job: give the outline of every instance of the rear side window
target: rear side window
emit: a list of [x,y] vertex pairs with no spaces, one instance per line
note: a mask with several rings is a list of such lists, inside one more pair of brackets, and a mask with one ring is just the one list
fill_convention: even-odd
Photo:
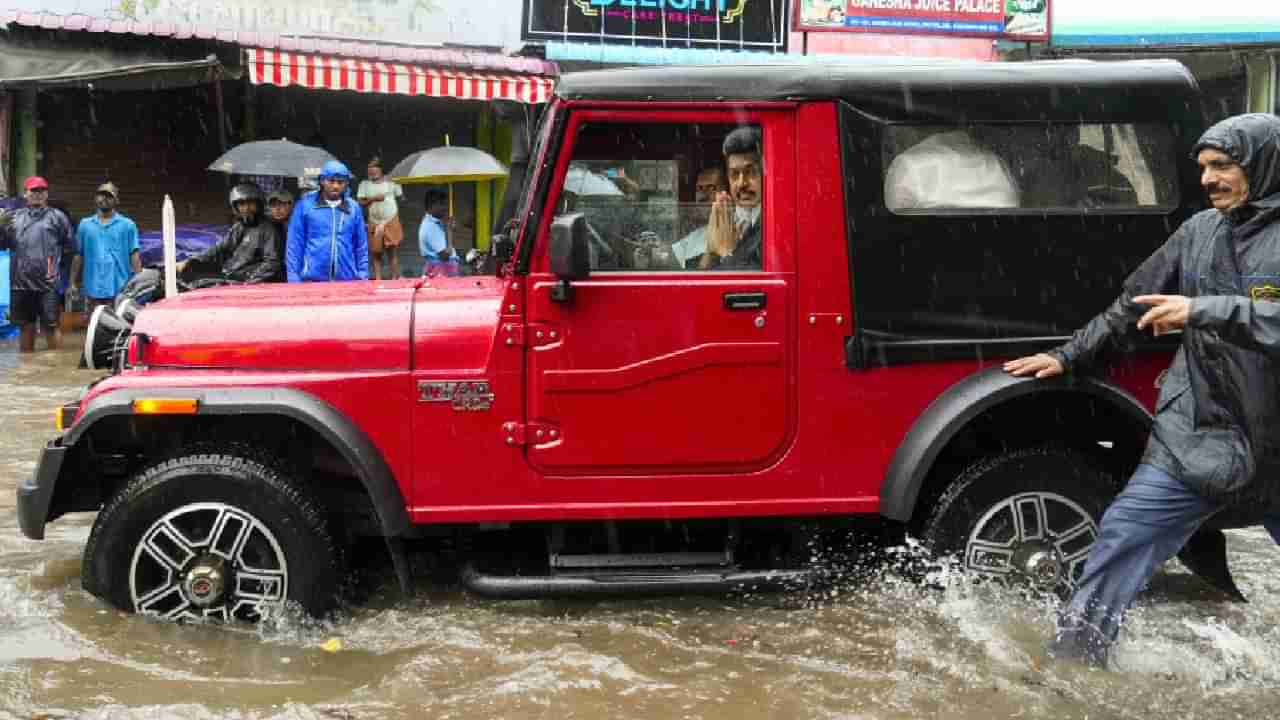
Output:
[[1151,123],[1084,123],[1076,124],[964,125],[888,126],[884,134],[884,195],[886,207],[898,214],[913,214],[1053,212],[1101,212],[1167,211],[1178,205],[1177,170],[1173,163],[1174,140],[1169,126]]

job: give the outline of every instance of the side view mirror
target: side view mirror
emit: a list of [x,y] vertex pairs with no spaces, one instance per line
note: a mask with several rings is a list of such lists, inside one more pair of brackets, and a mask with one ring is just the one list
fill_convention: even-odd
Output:
[[561,280],[561,284],[553,289],[551,299],[556,302],[567,303],[573,300],[573,289],[569,281],[585,279],[590,273],[590,261],[587,224],[583,213],[572,213],[556,217],[552,223],[550,238],[550,270]]
[[515,231],[513,231],[495,234],[491,236],[491,253],[499,267],[510,261],[514,254],[515,245],[513,237]]

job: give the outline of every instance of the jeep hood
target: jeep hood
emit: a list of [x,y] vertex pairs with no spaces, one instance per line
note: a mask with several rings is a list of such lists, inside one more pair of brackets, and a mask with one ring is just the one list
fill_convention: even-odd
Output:
[[494,331],[503,287],[496,278],[470,278],[424,281],[417,279],[376,282],[306,283],[222,287],[193,291],[146,306],[135,321],[134,332],[146,335],[145,365],[171,367],[340,371],[409,369],[411,354],[411,322],[432,327],[440,342],[446,342],[454,318],[462,335],[474,338],[479,325],[486,325],[490,334]]

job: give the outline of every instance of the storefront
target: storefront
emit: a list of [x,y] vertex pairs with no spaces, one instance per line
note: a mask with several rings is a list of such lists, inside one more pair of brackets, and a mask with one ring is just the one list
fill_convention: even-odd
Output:
[[[1211,120],[1243,112],[1280,112],[1280,81],[1277,74],[1277,60],[1280,56],[1280,7],[1271,0],[1244,0],[1212,7],[1190,5],[1179,15],[1176,7],[1159,0],[1136,0],[1121,5],[1107,0],[1077,0],[1071,3],[1059,3],[1054,9],[1052,42],[1031,54],[1035,56],[1087,58],[1105,60],[1129,58],[1169,57],[1179,60],[1191,70],[1201,85]],[[1021,49],[1011,49],[1011,56],[1021,56]]]
[[[179,224],[227,222],[226,193],[233,179],[207,168],[227,148],[249,140],[283,138],[324,147],[347,164],[359,182],[371,157],[382,157],[387,169],[412,152],[449,143],[481,147],[505,163],[511,160],[513,130],[550,98],[557,70],[554,63],[462,47],[423,47],[185,25],[31,13],[0,12],[0,40],[5,43],[0,69],[0,93],[10,109],[0,119],[12,126],[0,148],[4,188],[18,188],[27,175],[44,174],[54,189],[51,200],[64,206],[73,220],[91,212],[93,187],[109,179],[122,188],[122,211],[134,218],[144,232],[158,230],[164,194],[174,198]],[[486,247],[505,181],[455,185],[456,247]],[[406,273],[420,267],[415,234],[422,215],[422,186],[412,186],[401,208],[406,235],[401,262]],[[524,109],[513,111],[495,112],[498,103]]]
[[205,171],[199,160],[221,152],[226,127],[219,125],[220,92],[233,92],[238,84],[234,67],[226,67],[215,43],[113,34],[107,36],[72,30],[37,28],[11,21],[8,29],[0,34],[0,90],[13,110],[4,140],[4,185],[14,196],[26,177],[40,173],[51,183],[50,202],[65,209],[73,221],[92,212],[94,187],[109,179],[121,187],[122,210],[145,227],[159,227],[160,200],[166,192],[179,199],[187,216],[207,221],[223,221],[221,180]]
[[[260,139],[284,137],[306,144],[324,147],[348,165],[357,178],[364,176],[369,159],[381,157],[387,170],[410,153],[446,144],[479,147],[509,164],[514,123],[498,121],[494,103],[515,104],[533,109],[550,100],[555,81],[548,75],[513,72],[522,65],[546,70],[550,64],[523,58],[484,57],[494,67],[463,69],[425,53],[405,57],[422,62],[394,62],[390,57],[379,60],[262,48],[245,48],[244,61],[249,88],[245,104],[248,134]],[[461,253],[472,247],[486,248],[506,181],[459,183],[454,186],[456,227],[452,241]],[[401,219],[406,231],[406,241],[401,247],[401,266],[414,271],[421,263],[414,238],[424,212],[422,196],[426,186],[411,185],[401,206]]]

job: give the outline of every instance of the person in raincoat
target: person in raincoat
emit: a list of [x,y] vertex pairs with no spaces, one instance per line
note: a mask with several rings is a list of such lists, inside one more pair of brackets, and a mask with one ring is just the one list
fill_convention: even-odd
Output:
[[359,205],[349,194],[351,173],[343,163],[333,160],[324,163],[319,177],[320,189],[306,194],[296,203],[288,227],[286,245],[286,273],[289,282],[352,280],[368,280],[369,257],[367,232],[363,214]]
[[182,275],[189,270],[232,282],[251,284],[277,281],[282,262],[279,254],[278,231],[275,224],[263,216],[263,197],[259,188],[252,184],[241,184],[232,188],[229,195],[229,204],[237,219],[223,239],[200,254],[178,263],[177,272]]
[[1014,375],[1042,377],[1097,370],[1105,355],[1136,333],[1182,331],[1180,346],[1161,385],[1153,426],[1143,457],[1128,484],[1104,514],[1097,537],[1070,602],[1060,611],[1050,654],[1104,666],[1129,604],[1163,562],[1174,556],[1207,519],[1224,508],[1247,509],[1280,541],[1280,378],[1280,116],[1259,113],[1231,117],[1207,129],[1192,149],[1201,170],[1201,182],[1213,207],[1191,217],[1126,279],[1121,296],[1063,345],[1046,353],[1012,360],[1003,367]]
[[32,176],[24,184],[26,207],[8,212],[0,211],[0,249],[11,250],[10,271],[11,312],[13,323],[20,327],[20,352],[34,352],[36,325],[40,325],[49,350],[59,348],[59,318],[61,305],[57,288],[64,257],[70,257],[74,250],[70,223],[62,213],[47,204],[49,185],[42,177]]

